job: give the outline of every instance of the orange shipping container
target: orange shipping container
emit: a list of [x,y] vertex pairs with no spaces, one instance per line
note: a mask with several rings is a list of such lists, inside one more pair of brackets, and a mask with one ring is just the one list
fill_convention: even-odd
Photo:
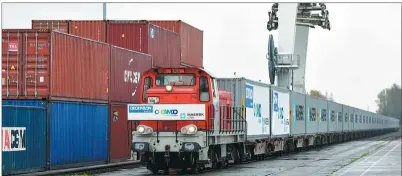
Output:
[[166,20],[168,21],[150,21],[151,23],[166,29],[170,30],[179,34],[181,38],[181,63],[184,65],[194,66],[203,68],[203,31],[196,28],[180,20],[176,21],[172,21]]

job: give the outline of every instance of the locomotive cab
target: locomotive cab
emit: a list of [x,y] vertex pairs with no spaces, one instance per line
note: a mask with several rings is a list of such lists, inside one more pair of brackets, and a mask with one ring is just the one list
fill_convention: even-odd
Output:
[[[141,88],[140,91],[141,97],[140,104],[128,104],[128,119],[138,121],[137,129],[133,133],[133,137],[132,150],[140,155],[142,163],[147,165],[148,169],[155,173],[159,170],[165,170],[166,173],[169,168],[180,168],[184,170],[190,167],[192,171],[196,171],[200,167],[210,162],[211,153],[221,147],[222,143],[233,143],[240,140],[244,140],[246,125],[243,115],[244,109],[236,109],[232,106],[232,93],[225,91],[218,91],[217,82],[213,76],[202,69],[196,68],[157,68],[146,71],[142,76],[140,84]],[[227,153],[221,153],[223,156]],[[222,161],[218,160],[214,163]]]
[[[156,113],[169,117],[179,116],[180,121],[172,120],[166,120],[156,121],[152,119],[149,119],[139,122],[139,127],[146,126],[153,129],[153,131],[157,130],[160,132],[175,132],[184,130],[183,127],[190,125],[192,130],[206,130],[206,119],[200,120],[193,120],[187,115],[192,115],[191,112],[183,114],[177,110],[174,106],[180,104],[204,105],[206,108],[215,101],[216,106],[219,106],[219,98],[215,88],[216,82],[212,76],[201,69],[191,68],[179,68],[177,69],[163,68],[152,69],[142,75],[141,83],[142,87],[140,92],[142,99],[140,104],[151,104],[164,105],[169,104],[171,108],[153,111]],[[202,115],[206,116],[205,111]],[[194,114],[198,116],[202,114]]]

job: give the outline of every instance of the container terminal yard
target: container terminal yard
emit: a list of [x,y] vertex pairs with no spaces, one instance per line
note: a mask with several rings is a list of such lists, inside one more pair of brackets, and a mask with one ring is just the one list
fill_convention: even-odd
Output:
[[[204,47],[204,31],[182,20],[150,20],[146,19],[118,20],[79,20],[31,19],[31,29],[2,29],[2,175],[68,175],[72,174],[113,175],[195,174],[202,175],[401,175],[401,143],[400,118],[384,115],[306,93],[306,69],[309,34],[319,30],[330,31],[337,26],[331,26],[330,10],[325,3],[274,3],[267,11],[266,32],[270,33],[267,39],[268,47],[262,61],[268,61],[269,83],[242,77],[221,77],[210,72],[205,64]],[[274,40],[273,31],[277,31],[278,39]],[[106,16],[106,3],[103,14]]]

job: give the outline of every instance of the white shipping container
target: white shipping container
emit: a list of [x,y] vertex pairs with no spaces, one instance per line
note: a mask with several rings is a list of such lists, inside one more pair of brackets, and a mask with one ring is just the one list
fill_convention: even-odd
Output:
[[246,111],[248,135],[270,135],[270,113],[269,115],[270,106],[269,95],[270,91],[269,87],[263,87],[250,83],[245,82],[245,86],[246,94],[245,101]]
[[233,106],[239,107],[243,105],[246,109],[247,133],[248,139],[255,139],[266,138],[270,136],[270,85],[259,82],[254,81],[244,78],[217,78],[218,86],[218,90],[225,90],[231,92],[233,97]]
[[272,136],[278,136],[289,135],[290,127],[290,120],[289,111],[290,99],[289,92],[286,90],[281,90],[280,88],[272,87],[272,105],[273,103],[272,110]]

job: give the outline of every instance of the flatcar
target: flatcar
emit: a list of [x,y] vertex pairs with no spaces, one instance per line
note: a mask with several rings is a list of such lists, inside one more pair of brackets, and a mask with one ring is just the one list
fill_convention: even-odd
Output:
[[294,92],[263,83],[243,78],[217,78],[203,69],[195,68],[154,68],[145,72],[141,78],[140,104],[128,104],[128,119],[138,121],[138,125],[133,135],[132,151],[139,155],[143,164],[154,174],[161,170],[167,172],[170,168],[193,172],[208,168],[218,168],[264,157],[268,154],[287,152],[304,148],[341,142],[384,133],[399,130],[399,120],[391,117],[387,117],[338,103]]

